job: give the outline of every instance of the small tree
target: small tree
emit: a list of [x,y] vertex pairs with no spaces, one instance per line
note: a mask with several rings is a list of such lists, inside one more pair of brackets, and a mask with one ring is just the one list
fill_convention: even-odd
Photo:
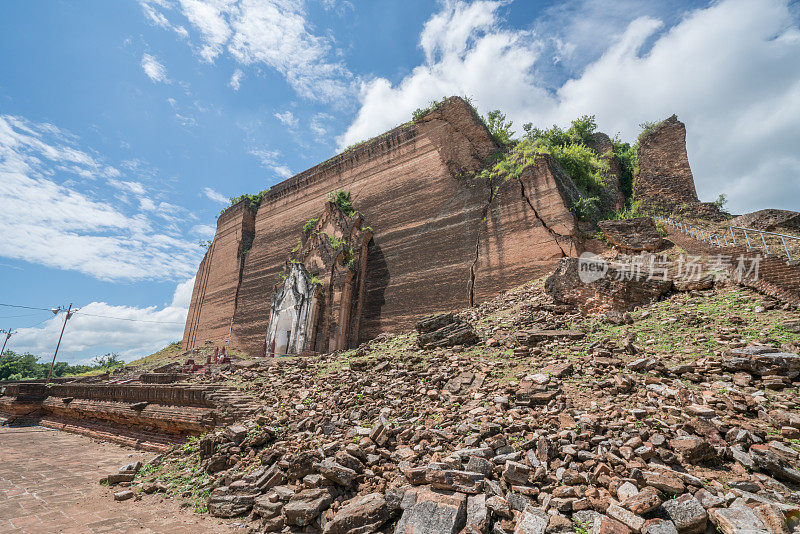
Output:
[[512,121],[506,121],[506,115],[499,110],[488,111],[486,125],[494,139],[499,143],[503,145],[511,144],[513,141],[514,132],[510,129],[513,123]]
[[102,356],[95,357],[92,363],[96,368],[103,369],[109,369],[121,366],[124,362],[117,354],[113,353],[108,353]]

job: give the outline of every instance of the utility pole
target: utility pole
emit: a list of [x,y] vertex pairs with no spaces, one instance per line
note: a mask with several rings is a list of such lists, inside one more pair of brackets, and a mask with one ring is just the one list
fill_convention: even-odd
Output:
[[0,351],[0,358],[3,355],[6,344],[8,340],[13,334],[12,330],[10,329],[6,331],[4,331],[0,330],[0,333],[5,333],[6,335],[2,348]]
[[66,314],[57,345],[48,375],[46,382],[49,384],[52,373],[58,350],[60,346],[61,339],[62,339],[66,324],[68,320],[71,316],[71,309],[72,303],[70,303],[69,307]]

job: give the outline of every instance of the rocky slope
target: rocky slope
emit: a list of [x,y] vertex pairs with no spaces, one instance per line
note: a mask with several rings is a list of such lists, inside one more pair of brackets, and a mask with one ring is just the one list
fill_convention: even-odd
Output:
[[418,348],[416,333],[381,337],[352,351],[313,358],[244,363],[230,371],[201,380],[224,382],[250,394],[262,405],[257,416],[191,442],[145,464],[131,483],[132,492],[166,491],[218,517],[241,517],[253,532],[543,533],[558,532],[670,533],[799,532],[800,496],[800,396],[800,321],[797,314],[748,290],[731,286],[680,293],[626,315],[583,317],[572,307],[552,302],[539,280],[460,315],[479,332],[481,341],[472,347]]

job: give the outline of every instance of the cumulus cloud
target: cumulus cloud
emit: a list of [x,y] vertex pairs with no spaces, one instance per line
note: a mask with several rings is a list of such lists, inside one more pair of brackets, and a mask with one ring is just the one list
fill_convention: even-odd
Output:
[[[360,91],[360,108],[353,122],[338,140],[340,147],[348,146],[377,134],[407,120],[413,111],[445,96],[462,95],[473,97],[479,106],[507,104],[502,108],[511,114],[536,105],[541,99],[550,100],[546,91],[535,84],[533,72],[540,45],[531,31],[502,29],[497,12],[505,4],[491,1],[469,3],[452,1],[425,23],[420,38],[420,44],[426,60],[396,85],[380,77],[363,82]],[[513,104],[513,109],[508,109],[508,104]]]
[[[155,352],[170,343],[181,339],[195,278],[190,278],[178,284],[173,294],[171,303],[161,308],[154,306],[144,308],[114,305],[103,302],[92,302],[81,306],[68,322],[59,351],[58,361],[88,363],[92,358],[110,352],[117,353],[127,361]],[[38,356],[52,356],[64,319],[63,313],[49,319],[41,326],[18,329],[9,348],[18,353],[29,352]]]
[[[0,232],[4,236],[0,256],[26,261],[60,269],[73,270],[104,280],[159,280],[184,279],[194,273],[200,254],[196,245],[182,239],[179,234],[160,225],[157,220],[178,216],[190,219],[183,208],[162,202],[155,203],[144,195],[144,187],[135,180],[119,180],[100,159],[71,145],[73,139],[50,124],[33,123],[19,117],[0,115],[0,200]],[[112,196],[113,190],[121,188],[135,195],[144,209],[128,213]],[[110,187],[108,198],[103,198],[103,188],[80,188],[88,182],[95,183],[101,179],[106,180]],[[70,167],[75,167],[74,178],[64,179]]]
[[229,204],[229,199],[222,194],[213,189],[209,187],[205,187],[203,190],[203,194],[208,198],[213,201],[223,204]]
[[[424,25],[419,41],[426,61],[397,83],[378,77],[362,82],[359,95],[360,108],[353,122],[338,140],[340,148],[369,137],[407,120],[413,110],[445,95],[468,95],[483,110],[502,108],[517,125],[530,121],[539,126],[562,125],[583,114],[595,114],[601,129],[634,141],[641,122],[663,119],[675,112],[687,125],[687,148],[701,199],[712,200],[720,191],[728,194],[731,209],[741,212],[768,207],[794,208],[800,193],[800,156],[793,145],[800,134],[800,35],[799,23],[784,0],[723,0],[706,8],[682,13],[680,17],[660,16],[655,4],[641,3],[627,11],[612,9],[623,23],[619,34],[607,35],[594,59],[582,64],[578,51],[589,48],[579,28],[593,26],[592,21],[581,21],[581,26],[571,28],[552,23],[558,18],[538,20],[533,31],[506,28],[498,12],[505,2],[449,2]],[[568,57],[577,70],[568,81],[556,84],[542,73],[560,57]],[[556,17],[560,12],[549,11],[544,16]],[[578,6],[597,6],[597,2],[586,2]]]
[[166,68],[152,55],[146,53],[142,55],[141,65],[146,75],[155,83],[168,81],[167,77]]
[[[242,66],[264,65],[279,72],[297,93],[308,99],[326,102],[334,101],[350,90],[352,75],[343,63],[335,59],[335,53],[331,38],[314,34],[309,28],[303,3],[284,0],[180,0],[178,10],[196,31],[201,43],[198,53],[203,61],[212,63],[225,51]],[[167,14],[175,17],[170,3],[145,2],[142,7],[149,19],[162,18],[170,25]],[[238,88],[239,78],[231,78],[230,87]]]

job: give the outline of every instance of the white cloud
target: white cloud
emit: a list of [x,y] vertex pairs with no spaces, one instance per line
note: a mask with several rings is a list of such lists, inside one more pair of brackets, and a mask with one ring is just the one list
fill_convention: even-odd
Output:
[[239,90],[241,84],[241,80],[243,76],[243,71],[240,69],[236,69],[233,73],[231,77],[228,85],[235,91]]
[[121,190],[129,192],[139,196],[145,195],[145,190],[143,185],[139,182],[132,181],[114,180],[109,180],[108,183],[117,188]]
[[328,134],[328,131],[325,123],[334,118],[332,115],[322,112],[314,115],[309,124],[309,128],[316,137],[317,142],[324,142]]
[[168,80],[165,67],[152,55],[146,53],[142,55],[141,65],[147,76],[154,82],[168,82]]
[[[114,351],[127,361],[155,352],[171,342],[182,339],[183,331],[194,282],[194,277],[177,284],[171,303],[161,308],[154,306],[144,308],[113,305],[102,302],[92,302],[82,306],[68,321],[59,351],[58,361],[88,363],[93,357]],[[12,339],[14,345],[8,347],[18,353],[29,352],[38,356],[52,356],[64,318],[63,313],[47,320],[42,327],[20,328]]]
[[293,174],[289,167],[285,165],[278,165],[271,168],[275,172],[275,174],[284,179],[290,178]]
[[[97,159],[65,142],[69,137],[54,133],[54,126],[33,123],[18,117],[0,115],[0,204],[0,232],[4,237],[0,256],[27,261],[59,269],[74,270],[104,280],[164,280],[184,278],[194,273],[200,254],[196,245],[163,231],[159,223],[144,212],[125,213],[111,192],[104,200],[102,188],[77,189],[88,181],[92,183],[109,175],[108,166]],[[58,183],[59,167],[66,163],[76,165],[90,177]],[[181,208],[162,202],[157,205],[145,197],[139,197],[150,202],[155,214],[162,219],[186,212]],[[139,182],[119,179],[108,179],[109,185],[115,189],[122,187],[135,194],[145,191]]]
[[338,140],[340,148],[362,141],[407,120],[413,111],[445,96],[462,95],[473,97],[480,106],[502,107],[511,115],[548,98],[546,91],[534,84],[533,68],[538,56],[539,44],[530,31],[514,31],[501,29],[497,11],[503,4],[498,2],[482,1],[469,4],[462,2],[451,2],[425,24],[420,39],[420,44],[427,62],[414,68],[410,74],[395,85],[385,78],[376,78],[362,83],[359,97],[361,105],[354,121]]
[[166,7],[169,5],[162,0],[139,0],[139,3],[150,22],[160,27],[173,31],[183,38],[188,38],[188,32],[184,26],[171,24],[168,20],[162,13],[158,11],[156,7]]
[[[427,60],[396,84],[380,77],[361,83],[359,112],[338,143],[345,146],[380,133],[408,119],[413,110],[445,95],[468,95],[483,110],[501,108],[518,126],[529,121],[539,126],[562,125],[583,114],[595,114],[600,128],[613,135],[619,132],[625,139],[634,140],[641,122],[663,119],[675,112],[687,125],[687,149],[701,200],[712,200],[721,192],[728,193],[731,210],[742,212],[768,207],[796,208],[796,199],[800,197],[800,157],[795,149],[800,129],[800,28],[784,0],[724,0],[704,9],[683,13],[672,26],[665,26],[664,17],[640,16],[625,24],[631,14],[640,15],[641,7],[620,15],[622,33],[601,44],[602,52],[585,65],[573,54],[587,47],[579,29],[596,27],[591,21],[583,21],[567,32],[546,18],[535,23],[537,31],[505,29],[497,11],[505,2],[449,2],[425,24],[419,43]],[[578,69],[571,79],[554,87],[541,72],[553,63],[553,41]],[[578,5],[597,5],[589,0]],[[543,33],[554,27],[553,36]]]
[[[313,34],[309,29],[303,2],[284,0],[180,0],[179,10],[198,33],[201,46],[198,52],[203,61],[211,63],[226,50],[241,66],[265,65],[279,72],[296,92],[308,99],[326,102],[337,101],[351,90],[352,75],[342,62],[335,60],[332,39]],[[147,2],[142,6],[149,19],[155,20],[149,11],[153,11],[167,20],[165,13],[171,11],[170,5]],[[231,78],[230,87],[238,88],[239,78]]]
[[271,151],[266,149],[250,148],[249,153],[259,159],[262,166],[270,170],[280,177],[284,179],[291,177],[293,173],[287,165],[277,163],[280,156],[280,152],[276,150]]
[[194,225],[191,230],[195,234],[204,237],[209,238],[209,239],[214,237],[216,230],[214,226],[208,225]]
[[274,113],[274,117],[287,127],[292,128],[296,127],[298,123],[298,119],[293,115],[291,111],[287,110],[279,113]]
[[212,201],[217,202],[223,204],[229,204],[229,199],[222,194],[213,189],[209,187],[205,187],[203,190],[203,194]]

